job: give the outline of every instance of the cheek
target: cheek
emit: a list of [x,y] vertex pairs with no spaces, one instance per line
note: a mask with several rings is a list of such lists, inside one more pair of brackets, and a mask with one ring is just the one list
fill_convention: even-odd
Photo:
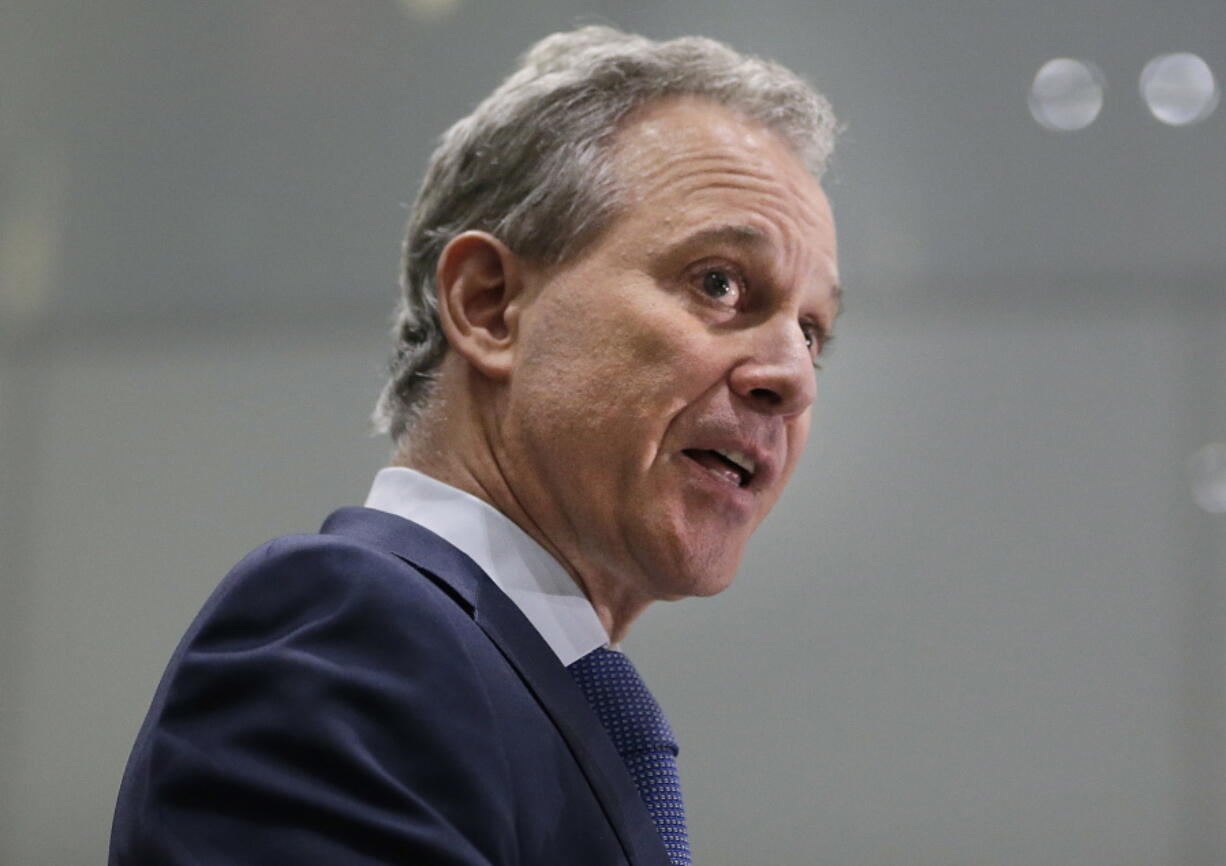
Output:
[[542,310],[525,337],[522,373],[554,391],[553,399],[572,399],[585,405],[596,417],[615,410],[625,422],[637,417],[658,417],[693,398],[686,390],[697,384],[699,360],[706,355],[702,325],[680,314],[668,298],[659,297],[657,288],[630,283],[627,291],[611,291],[599,302],[588,293],[577,292],[566,302]]
[[681,405],[691,402],[707,389],[719,363],[720,347],[707,324],[696,316],[676,297],[652,285],[644,288],[643,295],[626,304],[616,323],[611,328],[615,336],[610,350],[623,359],[644,388]]

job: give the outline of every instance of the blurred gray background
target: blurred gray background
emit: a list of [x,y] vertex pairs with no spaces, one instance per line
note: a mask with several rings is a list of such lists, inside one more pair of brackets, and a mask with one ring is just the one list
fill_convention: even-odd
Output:
[[[166,659],[206,595],[243,552],[276,534],[314,529],[332,507],[360,502],[388,447],[365,424],[382,379],[402,222],[435,136],[490,90],[532,40],[581,23],[607,22],[662,38],[696,31],[787,62],[827,92],[847,127],[827,184],[839,222],[848,307],[822,385],[811,447],[793,487],[754,541],[735,587],[715,600],[656,606],[628,642],[678,730],[697,863],[859,866],[1219,866],[1226,857],[1226,516],[1198,508],[1189,489],[1189,456],[1226,436],[1226,109],[1188,128],[1159,124],[1137,94],[1139,70],[1156,53],[1191,50],[1226,75],[1226,6],[1219,0],[1021,2],[566,0],[2,0],[0,29],[0,863],[31,866],[103,863],[120,772]],[[1062,55],[1094,61],[1108,83],[1102,115],[1082,132],[1053,133],[1031,118],[1026,93],[1040,65]]]

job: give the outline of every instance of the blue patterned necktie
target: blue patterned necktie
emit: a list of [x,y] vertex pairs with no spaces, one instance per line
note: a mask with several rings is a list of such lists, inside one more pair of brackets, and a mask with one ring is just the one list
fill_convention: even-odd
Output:
[[642,798],[662,838],[673,866],[691,866],[691,859],[676,758],[679,750],[675,737],[663,713],[629,659],[622,652],[600,648],[570,665],[568,669],[591,704],[631,774]]

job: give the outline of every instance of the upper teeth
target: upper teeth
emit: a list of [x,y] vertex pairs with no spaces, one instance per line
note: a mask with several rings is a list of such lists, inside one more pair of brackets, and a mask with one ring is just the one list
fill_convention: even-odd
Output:
[[719,454],[726,459],[734,463],[752,475],[756,467],[755,461],[742,452],[735,450],[729,450],[713,449]]

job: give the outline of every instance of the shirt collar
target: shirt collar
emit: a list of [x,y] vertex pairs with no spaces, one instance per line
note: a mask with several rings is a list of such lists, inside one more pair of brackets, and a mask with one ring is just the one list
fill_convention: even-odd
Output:
[[610,641],[590,601],[566,570],[541,546],[510,519],[483,500],[410,468],[388,467],[378,471],[365,504],[369,508],[384,511],[412,521],[435,533],[470,557],[514,603],[544,639],[565,667]]

